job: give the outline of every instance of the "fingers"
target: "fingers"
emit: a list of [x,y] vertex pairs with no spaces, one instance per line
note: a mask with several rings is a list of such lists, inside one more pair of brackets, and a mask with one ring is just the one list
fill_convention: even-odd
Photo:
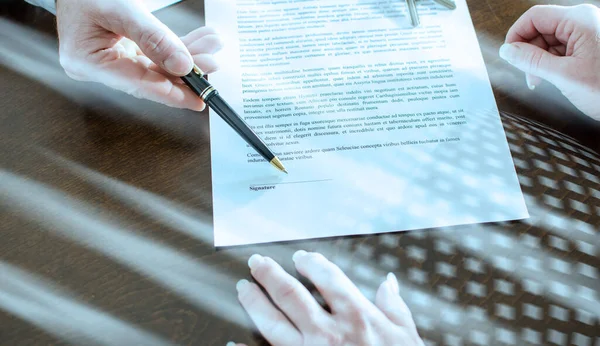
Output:
[[188,46],[193,42],[206,36],[214,35],[218,35],[217,31],[214,28],[205,26],[204,27],[200,27],[190,32],[186,35],[181,37],[182,42],[187,46]]
[[[209,35],[198,39],[198,41],[193,41],[188,49],[192,55],[195,64],[201,68],[204,72],[209,73],[217,71],[219,67],[219,65],[213,55],[222,48],[222,43],[219,37],[213,35]],[[121,47],[126,53],[120,55],[112,58],[111,60],[118,58],[129,57],[133,57],[144,54],[135,43],[135,42],[123,37],[115,47],[123,46]],[[174,82],[179,83],[179,77],[170,76],[168,71],[166,71],[158,65],[152,64],[151,68],[155,71],[163,73],[171,77]],[[95,60],[99,60],[98,56]],[[105,58],[104,60],[110,60]]]
[[529,89],[533,90],[545,79],[555,84],[565,70],[568,61],[560,58],[566,54],[566,46],[569,36],[565,34],[564,23],[568,16],[569,7],[546,5],[548,6],[534,6],[523,14],[508,31],[505,43],[500,49],[500,56],[526,74],[526,81]]
[[544,36],[540,35],[538,35],[527,43],[538,47],[544,50],[548,50],[549,46],[548,42],[545,40]]
[[375,304],[391,322],[399,326],[406,326],[413,327],[414,323],[411,313],[405,303],[399,295],[399,291],[397,279],[393,273],[389,273],[386,280],[381,284],[376,294],[375,300]]
[[186,45],[193,58],[196,65],[206,73],[211,73],[218,70],[219,66],[213,55],[223,48],[223,43],[220,37],[216,33],[214,29],[207,27],[203,27],[193,31],[181,39]]
[[143,53],[147,56],[155,63],[166,71],[176,76],[182,76],[190,72],[193,66],[193,61],[191,55],[186,47],[179,37],[173,33],[170,29],[155,17],[144,7],[132,5],[134,6],[122,8],[117,12],[113,14],[118,16],[117,20],[107,22],[108,29],[118,34],[129,38],[135,42]]
[[[560,56],[564,56],[566,51],[566,47],[553,35],[542,35],[540,34],[527,42],[531,45],[538,47],[543,50],[545,50],[554,55]],[[542,79],[530,73],[526,73],[526,81],[527,85],[530,90],[535,90],[536,87],[542,83]]]
[[293,326],[280,311],[275,308],[256,284],[251,283],[246,280],[240,280],[236,286],[238,293],[238,299],[258,329],[269,342],[274,345],[302,345],[302,336]]
[[193,56],[193,57],[195,64],[203,71],[207,74],[213,73],[219,69],[219,65],[213,55],[209,54],[197,54]]
[[556,36],[555,34],[543,34],[545,35],[540,35],[546,43],[547,43],[548,47],[558,46],[560,45],[564,45]]
[[197,54],[214,54],[220,50],[221,50],[223,46],[223,42],[219,36],[212,34],[214,35],[210,35],[204,36],[186,45],[188,49],[192,55]]
[[[190,72],[194,63],[201,67],[204,71],[215,72],[219,66],[211,54],[221,49],[222,43],[212,28],[201,28],[193,31],[184,38],[189,47],[144,7],[140,0],[134,0],[125,2],[90,2],[86,8],[84,1],[80,8],[62,6],[59,26],[60,38],[60,63],[72,79],[98,82],[132,95],[179,108],[186,108],[198,111],[203,110],[206,105],[178,78]],[[66,20],[76,18],[76,14],[84,10],[89,11],[84,13],[84,23]]]
[[275,303],[290,319],[298,328],[301,332],[309,332],[329,322],[329,316],[304,286],[300,282],[290,275],[278,264],[270,258],[257,255],[253,255],[248,262],[253,276],[266,290]]
[[328,260],[322,255],[318,253],[307,253],[306,251],[300,250],[293,255],[293,259],[299,273],[309,279],[317,288],[334,313],[352,313],[358,310],[367,311],[375,306],[369,301],[343,272],[340,268]]
[[[530,41],[529,43],[538,47],[544,50],[548,50],[549,45],[544,36],[543,35],[539,35]],[[526,73],[526,81],[527,85],[530,90],[534,90],[540,83],[541,85],[541,79],[529,73]]]
[[511,64],[525,73],[540,77],[549,81],[555,84],[565,70],[569,58],[561,57],[556,56],[545,50],[531,44],[520,42],[502,45],[499,52],[500,57],[507,61]]
[[566,56],[566,46],[557,40],[555,36],[549,35],[539,35],[533,39],[526,43],[536,46],[553,54],[559,56]]
[[146,99],[164,104],[171,107],[181,108],[185,108],[197,111],[203,110],[205,106],[201,99],[186,86],[184,84],[176,83],[170,78],[152,68],[152,64],[145,56],[139,56],[134,59],[118,59],[102,64],[100,68],[96,68],[95,73],[91,75],[94,81],[102,83],[113,88],[130,94],[136,97]]
[[552,54],[559,56],[564,56],[568,55],[566,53],[567,47],[563,45],[556,45],[558,46],[553,46],[549,47],[548,51]]
[[[85,61],[69,61],[67,71],[73,71],[69,75],[73,78],[80,80],[90,80],[102,83],[117,90],[123,91],[139,98],[147,99],[173,107],[202,111],[205,107],[205,103],[183,83],[180,78],[171,75],[161,67],[152,62],[147,56],[142,53],[138,45],[129,39],[122,38],[114,47],[100,51],[92,55]],[[194,61],[204,72],[215,72],[218,68],[218,64],[211,54],[195,54]],[[78,71],[86,72],[81,74],[74,73]],[[200,51],[200,47],[195,48]]]
[[542,79],[538,77],[528,73],[526,75],[526,81],[527,85],[530,90],[535,90],[535,88],[541,84],[542,80]]
[[[522,15],[513,25],[509,30],[506,37],[506,43],[521,42],[528,42],[541,34],[555,36],[559,25],[567,16],[568,12],[568,7],[549,5],[539,5],[531,8]],[[566,44],[568,37],[559,34],[557,38],[562,44]]]
[[[207,74],[213,73],[219,69],[219,64],[213,56],[209,54],[199,54],[193,56],[194,62],[203,71]],[[170,79],[173,83],[182,84],[184,83],[180,77],[171,76],[165,71],[160,67],[152,63],[149,68],[164,75]]]

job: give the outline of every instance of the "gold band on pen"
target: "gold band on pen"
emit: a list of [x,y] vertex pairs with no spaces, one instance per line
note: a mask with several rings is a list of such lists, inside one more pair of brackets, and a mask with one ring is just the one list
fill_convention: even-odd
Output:
[[209,86],[200,93],[200,98],[205,101],[206,97],[208,97],[211,93],[215,91],[215,90],[213,86]]

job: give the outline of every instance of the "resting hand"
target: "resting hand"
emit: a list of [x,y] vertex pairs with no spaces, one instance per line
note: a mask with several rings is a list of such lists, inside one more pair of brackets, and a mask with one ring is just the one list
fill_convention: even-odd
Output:
[[221,48],[221,42],[214,30],[205,27],[193,31],[180,39],[155,17],[149,11],[141,0],[57,0],[57,24],[58,28],[60,61],[67,74],[77,80],[98,82],[140,98],[144,98],[174,107],[201,110],[205,107],[203,102],[188,88],[182,83],[179,77],[191,72],[194,62],[207,73],[217,69],[217,65],[212,55]]
[[580,5],[571,7],[555,6],[535,6],[526,12],[510,29],[507,35],[505,44],[500,48],[500,56],[519,69],[526,73],[530,89],[540,82],[539,78],[545,79],[556,86],[573,104],[583,112],[596,120],[600,120],[600,9],[592,5]]
[[338,267],[320,254],[298,251],[293,257],[297,271],[311,281],[319,291],[331,309],[331,314],[323,309],[304,286],[270,258],[255,255],[250,258],[249,263],[252,275],[265,289],[276,305],[274,306],[256,284],[243,280],[237,284],[238,298],[263,336],[273,345],[307,346],[370,345],[423,345],[416,328],[409,310],[399,295],[398,283],[394,275],[390,274],[380,286],[376,294],[375,304],[370,302]]

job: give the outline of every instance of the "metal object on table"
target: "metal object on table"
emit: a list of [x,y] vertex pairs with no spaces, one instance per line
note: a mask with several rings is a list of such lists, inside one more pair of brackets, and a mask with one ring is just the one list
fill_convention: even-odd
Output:
[[456,8],[456,3],[452,0],[432,0],[439,4],[451,10],[457,9]]
[[407,4],[408,11],[410,16],[413,27],[417,27],[420,23],[420,21],[418,13],[416,7],[416,0],[406,0]]
[[[416,0],[406,0],[408,12],[410,17],[412,26],[416,27],[420,25],[420,21],[418,12],[416,6]],[[451,10],[456,9],[456,3],[452,0],[432,0],[435,2]]]

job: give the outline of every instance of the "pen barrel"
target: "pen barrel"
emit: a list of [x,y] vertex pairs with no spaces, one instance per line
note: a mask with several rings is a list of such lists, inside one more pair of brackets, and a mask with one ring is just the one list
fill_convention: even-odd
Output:
[[218,92],[203,76],[192,71],[187,75],[181,78],[189,88],[196,94],[231,127],[252,147],[264,158],[270,163],[275,157],[275,155],[250,127],[232,108],[219,94]]
[[189,88],[198,96],[202,97],[202,92],[210,88],[211,84],[206,79],[199,75],[197,75],[192,71],[187,75],[182,77],[182,79]]
[[264,158],[269,162],[275,157],[275,155],[242,118],[238,116],[228,103],[220,96],[216,90],[215,90],[206,97],[205,101],[209,106],[213,110],[251,146]]

